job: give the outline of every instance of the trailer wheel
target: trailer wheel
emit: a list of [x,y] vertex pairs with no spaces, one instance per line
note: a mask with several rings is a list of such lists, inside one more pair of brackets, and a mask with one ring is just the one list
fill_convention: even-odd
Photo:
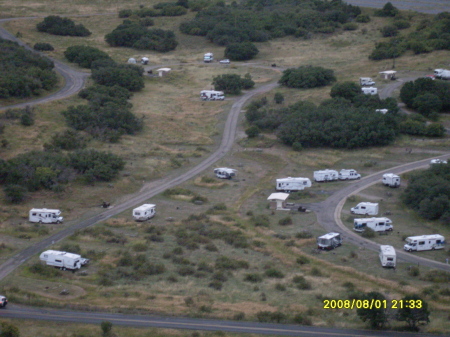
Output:
[[42,220],[39,220],[38,223],[41,224],[42,224]]
[[62,267],[62,270],[65,271],[67,269],[64,267]]
[[433,245],[432,250],[435,250],[435,247]]

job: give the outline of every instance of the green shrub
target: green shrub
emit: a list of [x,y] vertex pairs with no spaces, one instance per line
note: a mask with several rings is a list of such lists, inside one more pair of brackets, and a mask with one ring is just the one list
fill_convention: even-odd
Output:
[[249,139],[250,138],[255,138],[259,135],[261,131],[260,130],[256,125],[253,125],[251,126],[245,130],[245,132]]
[[312,276],[323,276],[322,272],[321,271],[321,270],[316,267],[314,267],[310,270],[312,271],[310,272]]
[[286,291],[286,286],[282,284],[278,283],[275,285],[275,289],[279,291]]
[[221,290],[223,286],[223,283],[221,281],[217,280],[212,280],[209,284],[208,286],[213,289],[216,290]]
[[83,37],[91,35],[91,32],[85,27],[81,24],[76,25],[71,19],[67,18],[62,18],[58,16],[49,16],[44,18],[44,20],[36,25],[37,31],[44,32],[55,35],[70,36],[76,36]]
[[250,273],[245,275],[244,280],[245,281],[253,283],[257,283],[262,281],[263,279],[262,275],[261,275],[257,273]]
[[362,233],[362,237],[367,238],[374,238],[376,236],[376,232],[370,228],[366,228]]
[[302,314],[297,314],[292,318],[293,323],[301,325],[311,326],[312,324],[312,322],[310,318]]
[[303,265],[306,264],[310,263],[310,260],[305,256],[299,256],[296,260],[297,264]]
[[54,48],[51,44],[47,43],[36,43],[33,47],[34,50],[41,51],[53,51],[54,49]]
[[272,278],[284,278],[284,274],[280,271],[274,268],[270,268],[265,271],[265,275]]
[[258,226],[269,227],[270,223],[269,217],[265,215],[255,215],[257,216],[252,216],[251,221],[254,226]]
[[351,31],[357,30],[358,29],[358,25],[354,22],[348,22],[350,23],[346,23],[342,26],[344,30]]
[[177,272],[181,276],[189,276],[194,274],[195,273],[195,269],[193,267],[189,266],[183,266],[185,267],[180,267]]
[[286,216],[288,217],[285,217],[279,220],[278,224],[281,226],[293,225],[293,221],[291,217],[290,216]]

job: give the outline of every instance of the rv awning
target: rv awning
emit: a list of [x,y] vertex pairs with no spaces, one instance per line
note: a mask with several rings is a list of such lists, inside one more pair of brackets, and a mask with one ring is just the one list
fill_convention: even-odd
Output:
[[287,193],[272,193],[268,198],[267,200],[280,200],[285,201],[289,196],[289,194]]

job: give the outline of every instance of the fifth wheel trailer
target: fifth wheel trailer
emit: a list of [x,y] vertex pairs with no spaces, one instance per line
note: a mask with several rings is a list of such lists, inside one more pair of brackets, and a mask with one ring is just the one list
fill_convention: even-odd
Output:
[[358,232],[362,232],[367,228],[369,228],[377,232],[392,231],[393,229],[392,222],[389,218],[383,217],[374,217],[370,218],[366,218],[354,219],[354,231]]
[[279,191],[283,191],[287,192],[304,190],[307,187],[311,187],[311,182],[309,178],[297,177],[286,177],[288,178],[284,178],[276,179],[276,190]]
[[326,169],[324,170],[314,171],[314,175],[313,176],[315,181],[317,182],[321,182],[334,181],[338,180],[338,172],[335,170]]
[[437,234],[430,235],[425,235],[408,237],[404,240],[407,242],[404,246],[404,250],[409,252],[414,251],[434,250],[437,249],[444,249],[445,244],[445,240],[444,236]]
[[46,262],[47,265],[52,266],[58,268],[62,270],[76,270],[81,268],[81,267],[89,262],[89,259],[82,258],[80,255],[62,251],[48,250],[43,252],[40,256],[40,260]]

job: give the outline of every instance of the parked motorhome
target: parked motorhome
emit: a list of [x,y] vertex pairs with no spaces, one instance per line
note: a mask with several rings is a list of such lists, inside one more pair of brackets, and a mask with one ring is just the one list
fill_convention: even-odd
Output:
[[393,247],[389,245],[380,245],[380,249],[379,256],[381,264],[384,267],[391,267],[395,268],[396,264],[396,253],[394,247]]
[[229,168],[215,168],[214,171],[215,176],[222,179],[231,179],[236,176],[237,172],[237,170]]
[[205,101],[224,100],[225,96],[223,91],[207,90],[203,90],[202,92],[201,90],[200,96],[201,100]]
[[432,250],[439,249],[443,249],[445,244],[445,239],[442,235],[436,234],[426,235],[408,237],[405,241],[408,242],[404,246],[404,250],[409,252],[414,251]]
[[339,246],[341,246],[342,242],[342,239],[340,233],[336,233],[332,232],[327,234],[326,234],[317,238],[318,249],[331,250]]
[[40,256],[40,260],[46,262],[47,265],[52,266],[58,268],[62,270],[76,270],[81,268],[81,267],[89,262],[89,259],[82,258],[80,255],[62,251],[48,250],[43,252]]
[[364,94],[372,95],[376,95],[377,93],[377,88],[375,87],[365,87],[361,88],[361,89]]
[[341,180],[349,180],[360,179],[361,177],[361,176],[356,170],[352,169],[342,169],[339,173],[338,178]]
[[383,174],[382,183],[387,186],[395,188],[400,186],[400,184],[401,180],[399,176],[392,173],[386,173],[388,174]]
[[360,85],[363,86],[370,86],[375,85],[375,83],[372,78],[368,77],[361,77],[360,80]]
[[438,159],[432,159],[430,162],[430,164],[447,164],[447,161],[446,160]]
[[378,203],[365,202],[361,202],[356,206],[350,209],[352,214],[369,215],[377,215],[379,207],[378,208]]
[[0,307],[5,308],[8,303],[8,301],[6,297],[2,295],[0,295]]
[[213,61],[214,60],[213,55],[213,53],[207,53],[205,54],[204,55],[204,61],[205,63],[209,63]]
[[144,204],[132,210],[133,218],[137,221],[145,221],[155,216],[156,212],[156,205],[152,204]]
[[439,79],[449,80],[450,78],[450,70],[444,69],[435,69],[434,72],[435,77]]
[[354,219],[354,230],[358,232],[363,232],[366,228],[370,228],[375,231],[377,232],[392,231],[393,229],[392,222],[389,218],[383,217],[373,217],[371,218],[362,218]]
[[61,211],[57,209],[45,209],[47,208],[40,209],[34,208],[29,211],[29,220],[30,222],[39,223],[58,223],[58,224],[63,222],[63,217],[59,215],[61,215]]
[[279,191],[289,192],[294,191],[298,191],[303,190],[308,187],[311,187],[311,182],[309,178],[297,177],[286,177],[288,178],[284,178],[276,179],[276,190]]
[[338,177],[339,175],[337,171],[328,169],[326,169],[324,170],[314,171],[314,180],[317,182],[322,182],[333,181],[338,180]]
[[141,62],[142,65],[147,65],[149,62],[149,58],[145,57],[142,57]]

